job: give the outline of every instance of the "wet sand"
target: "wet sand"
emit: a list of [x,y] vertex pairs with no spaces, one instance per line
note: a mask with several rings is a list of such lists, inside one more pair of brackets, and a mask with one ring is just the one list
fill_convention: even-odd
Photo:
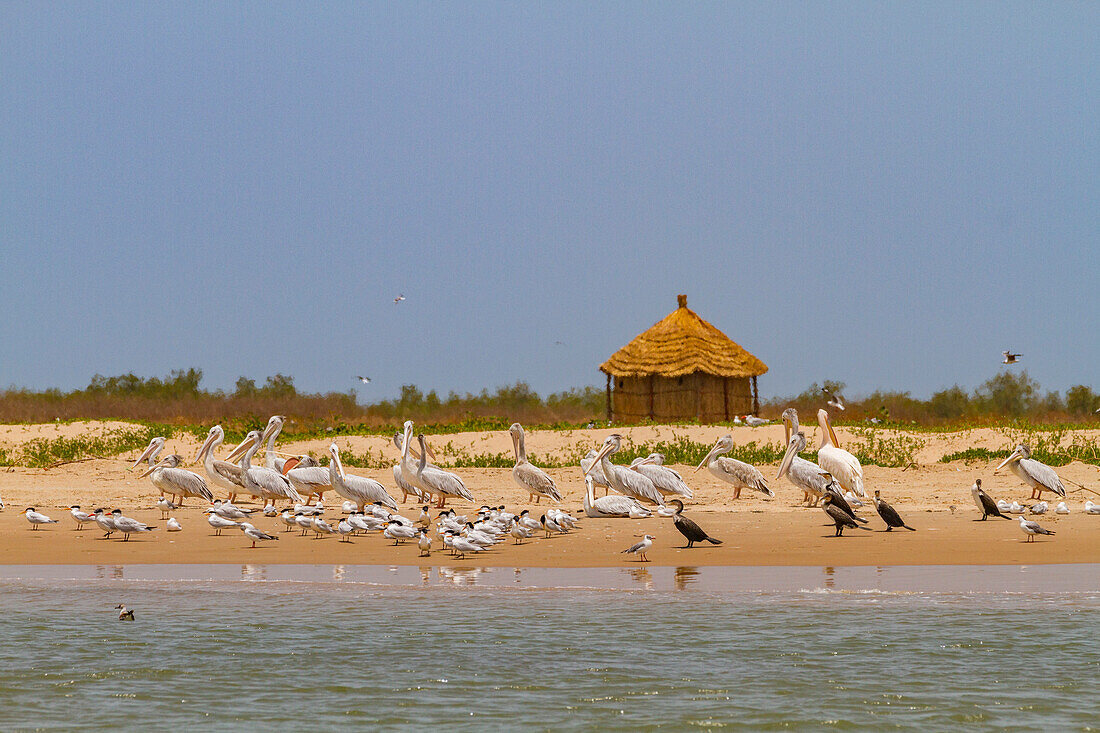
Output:
[[[209,563],[432,565],[496,567],[594,567],[643,565],[621,551],[647,532],[658,539],[649,554],[652,566],[839,566],[1100,563],[1100,516],[1084,515],[1083,501],[1097,496],[1070,487],[1070,516],[1045,515],[1036,519],[1058,534],[1027,543],[1016,522],[996,519],[980,522],[968,489],[976,477],[993,497],[1026,502],[1030,492],[1011,473],[991,474],[995,464],[921,462],[907,469],[864,467],[868,492],[878,489],[918,532],[886,531],[870,503],[860,511],[874,531],[849,530],[837,539],[822,510],[797,506],[801,493],[785,480],[770,482],[777,494],[773,500],[747,491],[734,502],[730,489],[707,472],[676,465],[696,492],[685,513],[725,543],[688,548],[669,519],[582,519],[579,529],[570,535],[534,539],[518,547],[510,542],[461,561],[438,549],[425,559],[413,543],[395,546],[378,535],[359,537],[349,544],[332,537],[317,539],[279,531],[280,540],[253,549],[237,529],[214,536],[195,499],[174,513],[185,530],[168,534],[154,502],[159,492],[128,469],[137,454],[70,464],[47,470],[14,467],[0,470],[0,495],[8,506],[0,515],[0,564],[90,564]],[[509,469],[456,469],[479,500],[475,503],[455,502],[458,513],[469,513],[482,504],[506,505],[511,512],[529,507],[537,517],[541,509],[513,484]],[[158,531],[129,540],[104,539],[94,524],[76,532],[66,507],[120,507],[126,514],[158,526]],[[595,446],[608,431],[530,432],[527,445],[533,454],[572,450],[577,445]],[[979,445],[993,449],[1006,447],[1011,439],[995,430],[932,435],[943,451]],[[511,448],[506,433],[434,437],[434,444],[464,445],[479,452],[502,452]],[[581,515],[583,484],[579,468],[551,469],[565,499],[560,508]],[[675,434],[708,441],[724,429],[655,427],[629,429],[635,440],[670,439]],[[1096,488],[1100,472],[1093,466],[1075,463],[1057,469],[1063,478]],[[13,435],[78,429],[71,426],[0,426],[0,436],[13,443]],[[61,522],[33,532],[20,511],[32,505]],[[340,445],[368,441],[379,455],[396,460],[396,451],[381,438],[338,438]],[[191,439],[170,441],[167,450],[193,457],[198,444]],[[734,429],[735,441],[766,440],[761,432],[770,429]],[[392,487],[390,470],[352,469]],[[323,452],[325,441],[291,445],[289,450]],[[260,516],[252,523],[268,531],[283,529],[274,519]],[[326,496],[329,517],[339,514],[340,497]],[[409,503],[402,512],[415,520],[420,508]],[[768,478],[775,476],[775,465],[760,467]]]

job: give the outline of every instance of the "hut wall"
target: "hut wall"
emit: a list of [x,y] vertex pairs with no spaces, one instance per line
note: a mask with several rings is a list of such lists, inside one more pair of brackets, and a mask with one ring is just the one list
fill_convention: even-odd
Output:
[[630,422],[652,419],[656,421],[698,419],[703,422],[716,422],[730,419],[735,415],[752,413],[752,398],[749,378],[722,378],[703,373],[696,373],[679,377],[625,377],[613,379],[613,420]]

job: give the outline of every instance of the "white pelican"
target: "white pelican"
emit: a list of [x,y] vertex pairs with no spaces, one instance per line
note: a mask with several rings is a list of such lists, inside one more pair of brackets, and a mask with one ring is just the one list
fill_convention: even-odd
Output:
[[728,434],[719,438],[712,449],[696,468],[696,472],[706,466],[710,473],[721,480],[730,483],[734,488],[733,500],[739,498],[742,489],[747,488],[761,492],[770,497],[774,497],[774,492],[769,488],[763,475],[759,470],[750,464],[722,455],[732,450],[733,446],[732,436]]
[[189,496],[202,499],[207,502],[213,502],[214,498],[203,478],[193,472],[178,468],[182,458],[175,454],[171,454],[143,473],[141,477],[149,476],[154,486],[160,490],[162,495],[166,493],[171,494],[176,505],[182,507],[184,498]]
[[165,443],[165,437],[158,436],[151,439],[149,444],[140,455],[131,468],[131,471],[138,466],[143,460],[147,460],[149,468],[156,464],[157,458],[164,447]]
[[612,489],[623,495],[662,506],[665,504],[663,495],[649,478],[637,472],[624,467],[613,465],[607,457],[621,450],[621,435],[613,434],[606,438],[603,445],[595,458],[589,473],[597,466],[601,468]]
[[1032,489],[1031,499],[1041,498],[1041,492],[1045,490],[1053,492],[1064,498],[1066,494],[1066,490],[1054,469],[1030,457],[1031,453],[1026,444],[1020,444],[1010,456],[994,469],[994,474],[1006,466],[1019,478]]
[[286,478],[273,468],[251,466],[251,459],[261,445],[261,432],[252,430],[247,437],[252,441],[250,446],[241,457],[242,481],[244,488],[250,493],[263,499],[265,505],[269,502],[273,504],[279,499],[285,499],[296,502],[302,502],[302,498]]
[[128,541],[129,537],[131,533],[141,533],[154,531],[155,527],[150,526],[135,519],[123,516],[121,509],[116,509],[112,511],[114,525],[116,529],[124,534],[124,541]]
[[90,513],[82,511],[79,505],[74,505],[70,507],[70,514],[77,523],[77,530],[82,530],[84,524],[96,521],[94,515]]
[[315,497],[323,501],[323,491],[333,487],[330,469],[320,466],[316,460],[309,456],[302,455],[294,467],[285,471],[285,475],[291,484],[300,495],[305,496],[307,503]]
[[35,508],[31,507],[26,509],[24,513],[27,520],[32,526],[32,530],[37,530],[40,525],[54,523],[58,523],[58,520],[53,520],[44,514],[37,512]]
[[[224,441],[224,431],[220,425],[216,425],[211,428],[205,441],[196,456],[196,461],[201,460],[206,474],[212,486],[225,490],[230,501],[234,500],[238,492],[244,490],[240,466],[228,461],[214,459],[213,455],[218,446]],[[236,446],[230,455],[237,454],[242,446]]]
[[1019,516],[1019,525],[1022,531],[1027,535],[1026,542],[1033,542],[1035,535],[1055,535],[1055,532],[1044,528],[1034,521],[1029,520],[1022,516]]
[[334,441],[329,448],[330,458],[329,473],[331,486],[340,496],[354,502],[358,510],[362,511],[368,503],[380,502],[384,505],[396,511],[399,507],[395,500],[389,495],[383,485],[372,479],[355,475],[345,474],[342,464],[338,447]]
[[509,429],[513,444],[516,460],[512,473],[513,480],[522,489],[526,490],[538,504],[544,495],[557,502],[562,502],[562,496],[556,487],[554,480],[541,469],[529,462],[526,457],[524,432],[522,426],[517,422],[511,425]]
[[274,444],[282,429],[285,423],[286,417],[281,415],[275,415],[270,418],[263,432],[259,442],[266,443],[265,448],[265,467],[276,471],[281,474],[286,460],[279,457],[274,449]]
[[776,481],[786,475],[792,484],[804,491],[803,502],[811,506],[815,505],[826,492],[826,488],[830,482],[828,474],[818,465],[802,458],[797,455],[806,447],[806,437],[799,429],[796,410],[788,408],[782,414],[788,446],[776,477]]
[[417,437],[421,451],[421,455],[417,470],[417,479],[423,489],[439,496],[438,508],[444,508],[447,497],[458,497],[470,501],[476,500],[458,476],[433,466],[427,466],[427,450],[424,435],[420,433]]
[[649,478],[660,492],[666,496],[672,495],[689,499],[693,498],[693,492],[678,472],[663,465],[665,457],[660,453],[652,453],[644,459],[640,457],[631,462],[629,468]]
[[[430,501],[431,497],[423,492],[418,486],[408,480],[402,467],[402,461],[392,466],[392,471],[396,486],[402,491],[402,503],[406,502],[409,495],[415,496],[418,501]],[[402,433],[395,433],[393,437],[393,443],[403,455],[404,438]],[[410,452],[415,459],[419,461],[419,453],[410,447]]]
[[637,554],[642,562],[649,562],[646,553],[653,545],[654,537],[647,534],[643,536],[642,541],[633,545],[622,552],[624,554]]
[[839,443],[831,426],[827,410],[819,409],[817,415],[822,432],[821,443],[818,452],[818,465],[827,472],[845,489],[853,492],[862,497],[866,496],[863,485],[863,470],[858,460],[849,452],[839,447]]
[[[418,467],[421,457],[411,445],[414,425],[410,419],[403,423],[403,433],[399,442],[396,435],[394,441],[401,451],[400,473],[404,482],[414,489],[413,493],[417,493],[420,501],[431,501],[431,494],[429,488],[422,483],[418,475]],[[434,464],[425,463],[429,469],[435,468]],[[429,457],[435,458],[429,450]]]
[[253,525],[247,522],[242,522],[237,526],[242,530],[244,534],[252,540],[251,549],[255,548],[257,541],[279,540],[277,536],[271,535],[258,529]]
[[604,517],[609,518],[619,517],[626,518],[646,517],[650,516],[650,512],[641,505],[637,500],[627,496],[619,495],[608,495],[596,499],[594,495],[594,476],[585,474],[584,512],[587,516],[598,518]]
[[601,486],[605,489],[605,497],[611,487],[596,460],[598,453],[595,449],[589,451],[580,461],[580,465],[583,475],[591,475],[596,486]]

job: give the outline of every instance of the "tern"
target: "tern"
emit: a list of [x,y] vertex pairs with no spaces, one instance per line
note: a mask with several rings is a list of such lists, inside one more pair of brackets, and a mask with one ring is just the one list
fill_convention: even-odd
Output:
[[116,529],[124,534],[124,541],[128,541],[131,533],[142,533],[154,531],[155,527],[143,523],[135,519],[123,516],[121,509],[114,509],[112,512],[113,522]]
[[79,505],[74,505],[70,507],[70,514],[76,522],[76,526],[77,530],[82,530],[85,523],[95,522],[94,514],[82,511]]
[[1100,514],[1100,504],[1094,504],[1091,500],[1087,500],[1084,505],[1085,512],[1089,514]]
[[109,538],[117,529],[114,524],[113,516],[102,508],[98,508],[94,510],[93,516],[97,524],[105,533],[104,538]]
[[215,529],[215,535],[220,537],[222,529],[232,527],[237,527],[239,523],[225,518],[216,513],[213,508],[209,508],[204,513],[208,515],[207,520],[209,525]]
[[397,304],[405,300],[406,300],[406,298],[403,294],[399,294],[397,297],[393,298],[393,304]]
[[43,514],[38,512],[32,507],[26,509],[24,513],[28,522],[32,525],[32,530],[37,530],[39,526],[45,524],[58,523],[58,520],[54,520]]
[[425,528],[420,528],[419,533],[418,546],[420,550],[420,556],[425,557],[430,556],[431,545],[432,543],[431,538]]

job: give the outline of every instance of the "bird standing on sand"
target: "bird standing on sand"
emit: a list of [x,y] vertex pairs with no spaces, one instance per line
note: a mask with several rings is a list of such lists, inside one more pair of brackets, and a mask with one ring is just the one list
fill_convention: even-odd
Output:
[[887,532],[892,531],[893,528],[904,528],[914,532],[915,529],[906,525],[900,515],[893,507],[880,497],[880,491],[876,490],[874,494],[874,502],[878,513],[887,526]]
[[525,445],[525,436],[522,426],[517,422],[510,426],[509,433],[512,438],[516,461],[512,473],[514,482],[522,489],[527,491],[538,504],[543,496],[558,502],[562,502],[562,496],[553,479],[541,469],[529,462],[526,456]]
[[77,523],[77,530],[82,530],[84,524],[96,521],[94,515],[90,513],[82,511],[79,505],[74,505],[70,507],[70,514]]
[[54,520],[43,514],[38,512],[32,507],[25,509],[25,517],[32,526],[32,530],[38,530],[40,525],[54,523],[58,523],[58,520]]
[[664,454],[655,452],[644,458],[640,457],[631,462],[630,469],[640,473],[650,479],[660,492],[665,495],[674,495],[689,499],[693,499],[693,492],[678,472],[664,465]]
[[829,482],[825,488],[825,493],[831,496],[833,505],[847,513],[852,519],[865,525],[869,521],[857,515],[851,505],[841,491],[839,484],[832,480],[830,475],[825,475]]
[[1007,465],[1013,473],[1032,489],[1031,499],[1041,499],[1041,492],[1045,490],[1053,492],[1064,498],[1066,494],[1066,490],[1054,469],[1032,458],[1027,444],[1021,444],[994,470],[994,474]]
[[982,513],[982,519],[974,521],[985,521],[988,516],[996,516],[1002,518],[1009,519],[1011,518],[1001,513],[995,501],[981,489],[981,479],[976,479],[971,488],[971,492],[977,506]]
[[771,420],[767,420],[751,415],[747,415],[743,417],[743,423],[750,427],[759,427],[768,424]]
[[210,526],[215,529],[215,535],[220,537],[222,529],[239,526],[237,522],[227,519],[217,514],[213,508],[209,508],[204,513],[208,515],[207,521]]
[[431,546],[432,542],[430,537],[426,528],[422,527],[419,531],[418,546],[420,550],[420,556],[425,557],[430,556]]
[[1025,542],[1033,542],[1035,535],[1055,535],[1055,532],[1042,527],[1036,522],[1032,520],[1028,520],[1024,517],[1020,515],[1019,520],[1020,527],[1027,537]]
[[851,491],[865,498],[863,471],[858,459],[851,453],[841,448],[836,435],[832,428],[828,412],[823,409],[819,409],[817,415],[820,427],[822,431],[817,463],[822,469],[831,474],[844,489]]
[[835,504],[835,496],[831,493],[825,493],[822,498],[822,508],[830,518],[834,521],[836,529],[835,537],[842,537],[843,530],[846,528],[855,529],[861,529],[871,531],[870,528],[860,526],[852,517],[852,516]]
[[678,499],[674,499],[670,503],[675,506],[675,513],[673,517],[674,525],[679,532],[687,539],[687,549],[692,549],[694,542],[701,542],[705,541],[718,546],[722,541],[711,537],[696,523],[692,520],[683,516],[682,513],[684,506],[683,502]]
[[252,542],[250,549],[256,548],[256,541],[263,541],[278,540],[279,537],[264,532],[248,522],[241,522],[238,526],[246,536],[250,538]]
[[135,620],[134,609],[128,609],[124,604],[118,604],[115,608],[119,611],[118,620],[123,621],[131,621]]
[[653,545],[654,537],[650,535],[646,534],[641,541],[622,551],[622,554],[637,554],[641,562],[649,562],[646,553]]
[[170,517],[167,521],[166,528],[168,532],[175,532],[182,531],[182,527],[176,518]]
[[131,533],[142,533],[155,531],[155,527],[151,526],[129,517],[125,517],[120,509],[112,510],[113,522],[116,529],[124,534],[124,541],[128,541]]
[[708,454],[697,466],[696,473],[705,466],[711,474],[734,487],[733,499],[739,498],[742,488],[749,488],[762,493],[770,497],[774,497],[774,492],[769,488],[763,475],[757,468],[747,463],[721,455],[733,450],[733,438],[728,434],[719,438]]
[[638,500],[653,503],[663,507],[665,503],[662,493],[649,478],[635,471],[611,463],[608,457],[620,451],[622,444],[622,436],[618,434],[611,434],[605,440],[586,473],[592,473],[598,465],[612,489],[621,494],[632,497]]

